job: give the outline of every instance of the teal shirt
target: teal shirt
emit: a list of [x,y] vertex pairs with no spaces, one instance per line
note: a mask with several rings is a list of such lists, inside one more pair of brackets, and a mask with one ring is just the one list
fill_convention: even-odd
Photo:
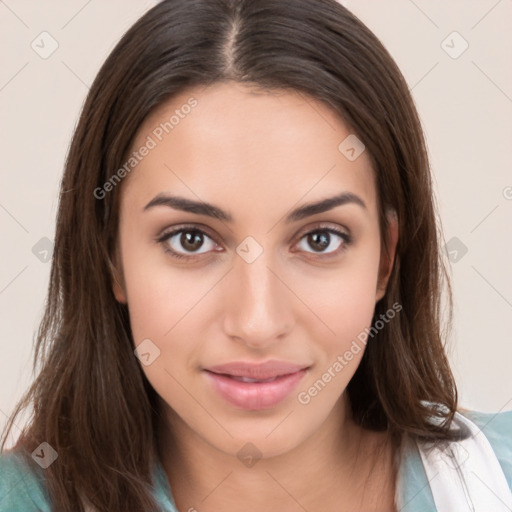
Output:
[[[44,470],[35,464],[29,467],[22,457],[14,453],[7,453],[0,457],[0,512],[33,512],[38,511],[51,512],[51,505],[44,484]],[[403,459],[399,477],[400,485],[398,491],[402,497],[404,506],[399,512],[436,511],[433,498],[418,450],[413,448]],[[459,411],[476,424],[488,439],[500,463],[510,488],[512,489],[512,411],[490,414],[471,411]],[[162,512],[177,512],[169,484],[162,466],[159,462],[155,468],[155,483],[154,494]]]

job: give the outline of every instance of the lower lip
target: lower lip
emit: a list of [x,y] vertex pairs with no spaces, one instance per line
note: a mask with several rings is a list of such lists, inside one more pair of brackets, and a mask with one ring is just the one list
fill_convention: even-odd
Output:
[[305,374],[307,370],[305,369],[294,373],[282,376],[271,382],[252,383],[242,382],[226,376],[207,371],[205,373],[216,391],[228,402],[232,405],[238,408],[248,410],[260,410],[270,408],[275,406],[285,399],[296,387]]

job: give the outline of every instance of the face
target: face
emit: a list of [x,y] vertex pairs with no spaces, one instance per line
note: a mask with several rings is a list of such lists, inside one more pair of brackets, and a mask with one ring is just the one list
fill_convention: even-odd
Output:
[[[265,456],[284,454],[344,415],[345,389],[364,352],[364,344],[353,342],[371,323],[375,304],[384,294],[396,243],[396,224],[390,224],[391,259],[381,251],[375,181],[369,157],[364,151],[357,159],[349,159],[337,147],[351,133],[339,117],[325,105],[294,92],[264,92],[225,82],[205,88],[191,88],[156,110],[140,128],[132,149],[139,152],[140,160],[122,183],[117,261],[118,277],[114,289],[117,300],[128,305],[134,342],[140,349],[142,368],[166,410],[169,428],[178,438],[188,432],[228,454],[234,454],[251,441]],[[342,199],[318,207],[304,208],[335,197]]]

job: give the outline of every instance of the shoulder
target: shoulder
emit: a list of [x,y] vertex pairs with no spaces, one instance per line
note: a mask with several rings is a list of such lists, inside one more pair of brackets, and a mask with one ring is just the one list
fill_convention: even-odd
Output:
[[24,455],[19,452],[10,451],[0,455],[0,510],[7,510],[11,512],[33,512],[37,511],[48,512],[51,510],[47,493],[44,484],[44,477],[42,469],[34,467],[35,463],[31,465]]
[[[435,510],[434,499],[431,488],[431,483],[428,479],[418,449],[418,443],[407,435],[402,442],[398,468],[398,478],[396,490],[396,499],[400,512],[415,512],[419,510]],[[485,413],[463,409],[459,409],[457,412],[475,424],[481,431],[489,442],[499,462],[509,486],[512,490],[512,411],[497,413]]]
[[495,413],[486,413],[462,409],[457,411],[476,425],[486,437],[495,453],[504,473],[510,488],[512,489],[512,411],[508,411]]

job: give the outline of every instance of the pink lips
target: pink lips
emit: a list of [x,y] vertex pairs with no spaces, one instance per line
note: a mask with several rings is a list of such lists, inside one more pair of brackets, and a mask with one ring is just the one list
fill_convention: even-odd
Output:
[[223,398],[236,407],[249,410],[259,410],[273,407],[286,398],[297,385],[307,371],[307,366],[293,364],[282,361],[268,361],[260,364],[236,362],[206,368],[205,373],[212,386]]

